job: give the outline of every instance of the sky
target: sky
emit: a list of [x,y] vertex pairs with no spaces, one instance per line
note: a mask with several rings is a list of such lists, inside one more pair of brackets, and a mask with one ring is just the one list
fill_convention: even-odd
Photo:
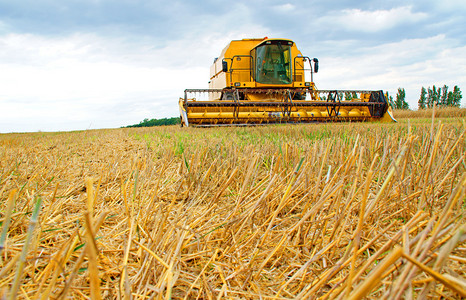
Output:
[[[457,84],[466,99],[466,0],[389,1],[359,1],[339,0],[313,1],[238,0],[232,1],[208,0],[189,1],[185,0],[158,1],[130,0],[0,0],[0,133],[16,132],[61,131],[114,128],[138,123],[144,119],[172,117],[179,116],[178,101],[186,88],[208,88],[209,69],[214,59],[231,40],[247,38],[284,38],[294,40],[303,55],[319,59],[319,73],[314,75],[314,82],[319,89],[383,90],[395,97],[398,88],[404,88],[410,108],[416,109],[421,87],[442,86],[446,84],[450,91]],[[462,106],[466,106],[466,100],[462,99]]]

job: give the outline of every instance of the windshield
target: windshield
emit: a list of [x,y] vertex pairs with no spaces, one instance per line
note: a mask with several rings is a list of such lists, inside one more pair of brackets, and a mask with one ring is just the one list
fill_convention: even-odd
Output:
[[274,44],[266,44],[256,48],[256,81],[265,84],[288,84],[292,83],[291,78],[290,50],[290,46],[286,45],[281,45],[280,42]]

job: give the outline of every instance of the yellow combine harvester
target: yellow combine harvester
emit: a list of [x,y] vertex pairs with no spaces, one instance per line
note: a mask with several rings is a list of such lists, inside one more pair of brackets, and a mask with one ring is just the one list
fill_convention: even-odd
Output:
[[[285,39],[252,39],[234,40],[222,51],[220,57],[215,59],[210,71],[209,89],[185,89],[184,98],[180,98],[179,104],[182,126],[251,125],[274,123],[295,123],[353,121],[394,121],[386,96],[380,91],[317,90],[313,81],[313,74],[318,72],[318,59],[303,56],[293,41]],[[310,81],[305,81],[305,71],[310,75]]]

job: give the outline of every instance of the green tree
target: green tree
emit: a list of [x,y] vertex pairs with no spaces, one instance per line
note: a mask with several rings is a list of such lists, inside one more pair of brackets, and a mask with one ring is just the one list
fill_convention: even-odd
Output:
[[440,93],[440,88],[437,89],[434,84],[431,90],[430,86],[428,89],[428,93],[427,104],[428,108],[432,108],[435,104],[437,106],[439,105]]
[[439,86],[438,88],[435,94],[436,94],[436,99],[435,97],[436,102],[435,102],[437,106],[440,106],[441,104],[440,99],[441,101],[441,89]]
[[130,125],[125,127],[147,127],[158,126],[171,125],[175,125],[180,123],[180,118],[178,117],[174,117],[172,118],[154,119],[150,119],[146,118],[138,124]]
[[455,85],[454,87],[452,99],[452,106],[459,107],[460,107],[462,96],[461,91],[459,87]]
[[[446,107],[451,106],[456,107],[460,107],[462,97],[460,88],[457,86],[454,87],[453,91],[448,91],[448,86],[444,84],[442,88],[437,88],[434,84],[431,89],[429,86],[426,94],[425,91],[424,86],[421,90],[421,96],[418,103],[420,109],[425,107],[432,108],[434,105]],[[425,101],[424,102],[424,98],[427,94]],[[425,104],[423,107],[423,103]]]
[[409,105],[405,100],[406,93],[404,88],[398,88],[398,91],[396,97],[395,104],[395,108],[397,109],[401,109],[405,110],[409,109]]
[[433,99],[434,99],[433,90],[429,87],[428,86],[427,95],[427,106],[428,108],[432,108],[433,106],[433,102],[434,104]]
[[343,92],[338,92],[338,98],[334,100],[338,100],[339,98],[340,101],[344,99],[343,96],[344,95]]
[[344,94],[345,101],[350,101],[352,100],[352,96],[350,92],[348,91],[347,90]]
[[396,108],[395,103],[393,100],[393,98],[391,95],[390,97],[387,91],[387,95],[388,101],[391,107],[394,109]]
[[453,103],[454,103],[454,99],[453,92],[451,91],[449,91],[447,97],[447,106],[454,106]]
[[444,85],[442,88],[442,91],[439,102],[440,105],[445,107],[446,106],[447,106],[448,87],[449,86]]
[[421,89],[420,99],[418,101],[418,109],[425,109],[427,105],[427,100],[426,96],[427,92],[425,88],[423,86]]

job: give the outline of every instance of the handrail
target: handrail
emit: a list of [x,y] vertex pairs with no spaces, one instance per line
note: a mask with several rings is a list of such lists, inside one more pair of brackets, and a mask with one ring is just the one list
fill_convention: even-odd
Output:
[[[254,74],[254,58],[250,55],[234,55],[233,57],[229,58],[223,58],[221,62],[229,60],[231,61],[229,65],[228,71],[230,74],[230,80],[232,79],[233,75],[233,71],[249,70],[249,74],[251,81],[253,81],[255,77]],[[235,60],[235,58],[241,58],[243,57],[250,58],[249,63],[249,68],[233,68],[233,63]]]
[[[296,81],[296,70],[302,70],[303,72],[307,70],[311,70],[311,82],[313,82],[313,73],[314,73],[312,68],[311,59],[307,56],[295,56],[293,60],[293,81]],[[297,63],[296,59],[298,58],[303,60],[303,68],[301,69],[296,68],[296,63]],[[309,61],[310,69],[306,69],[304,66],[304,62],[307,62],[305,61]]]

